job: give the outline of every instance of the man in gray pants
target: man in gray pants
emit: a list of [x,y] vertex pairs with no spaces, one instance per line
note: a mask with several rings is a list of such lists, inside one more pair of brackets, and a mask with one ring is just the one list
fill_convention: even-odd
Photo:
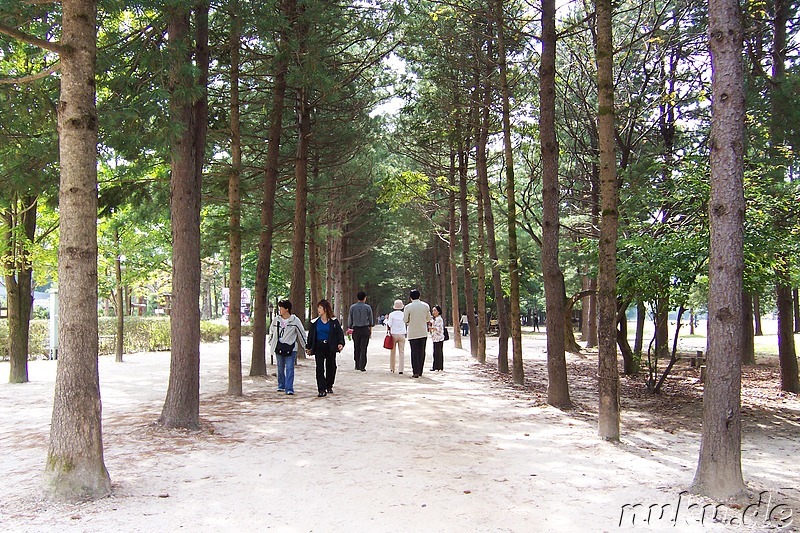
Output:
[[371,329],[374,324],[373,313],[371,308],[366,302],[367,294],[363,291],[359,291],[357,295],[358,301],[350,307],[348,318],[348,327],[353,330],[352,334],[354,347],[355,370],[366,371],[368,345],[371,335]]

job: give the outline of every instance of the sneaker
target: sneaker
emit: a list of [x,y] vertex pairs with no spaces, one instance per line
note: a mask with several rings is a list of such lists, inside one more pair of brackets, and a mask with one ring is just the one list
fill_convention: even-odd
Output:
[[285,388],[277,388],[276,392],[285,392]]
[[333,394],[333,390],[331,389],[327,389],[326,392],[328,394]]
[[289,395],[294,395],[294,391],[287,391],[286,394]]
[[401,375],[404,373],[402,372],[397,373]]

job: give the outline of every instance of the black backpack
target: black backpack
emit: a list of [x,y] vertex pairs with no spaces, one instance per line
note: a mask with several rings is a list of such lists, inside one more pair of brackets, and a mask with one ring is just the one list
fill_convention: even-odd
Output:
[[444,337],[444,341],[448,341],[450,339],[449,335],[448,330],[446,327],[443,329]]

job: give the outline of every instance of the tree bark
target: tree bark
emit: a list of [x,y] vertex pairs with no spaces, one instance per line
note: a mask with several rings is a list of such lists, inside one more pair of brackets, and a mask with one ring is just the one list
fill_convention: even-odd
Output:
[[[306,227],[308,196],[308,152],[311,133],[311,111],[306,88],[299,88],[297,92],[297,121],[298,135],[295,165],[295,206],[292,233],[292,270],[290,292],[290,298],[295,313],[305,325],[306,319],[305,313],[306,303],[306,272],[305,263]],[[304,354],[298,353],[298,357],[304,358]]]
[[[791,11],[789,0],[774,0],[774,8],[772,58],[772,78],[769,84],[770,102],[770,159],[775,168],[771,173],[776,189],[785,181],[785,171],[784,166],[787,162],[782,150],[785,144],[784,128],[786,99],[782,96],[782,90],[785,83],[785,71],[787,36],[787,26]],[[781,389],[790,392],[800,392],[800,383],[798,379],[798,366],[794,339],[793,304],[788,260],[785,256],[776,258],[776,303],[778,319],[778,351],[781,370]]]
[[322,298],[322,289],[319,259],[320,244],[318,240],[318,232],[316,223],[309,224],[308,248],[309,246],[309,267],[310,289],[311,300],[310,304],[311,316],[316,316],[317,310],[317,304]]
[[486,310],[487,306],[486,289],[486,271],[484,259],[485,255],[485,233],[484,226],[485,222],[484,207],[485,205],[483,197],[479,192],[477,195],[477,205],[478,227],[477,231],[478,251],[476,263],[477,277],[477,302],[478,316],[476,332],[478,339],[478,347],[477,358],[480,363],[486,363]]
[[[559,264],[559,213],[560,191],[558,175],[558,147],[555,120],[556,19],[556,0],[542,0],[542,56],[540,66],[540,133],[542,157],[542,234],[541,261],[545,293],[547,324],[546,331],[548,382],[548,404],[566,409],[571,403],[567,378],[566,355],[566,337],[558,331],[558,317],[563,317],[566,311],[564,277]],[[571,334],[571,318],[568,326]]]
[[102,423],[98,368],[97,267],[97,120],[95,99],[96,35],[96,3],[91,0],[63,0],[62,5],[62,65],[58,120],[60,167],[59,208],[61,227],[58,268],[60,286],[59,349],[49,444],[44,476],[46,490],[53,499],[73,501],[106,497],[111,491],[110,478],[103,459]]
[[[465,306],[470,328],[470,353],[474,356],[478,356],[478,340],[479,332],[475,317],[476,310],[474,301],[473,284],[473,275],[470,256],[471,252],[468,207],[467,166],[467,154],[463,146],[463,141],[459,139],[457,151],[457,169],[459,180],[459,195],[462,249],[465,301]],[[461,120],[456,119],[455,131],[461,133]]]
[[[498,342],[498,370],[503,373],[509,372],[508,352],[509,327],[508,316],[505,305],[505,295],[502,283],[502,274],[497,245],[495,230],[495,222],[488,179],[487,147],[489,134],[490,116],[492,101],[492,43],[490,38],[487,42],[487,67],[483,79],[483,83],[481,115],[481,125],[476,140],[476,171],[478,188],[483,199],[486,240],[491,270],[495,307],[497,315],[499,335]],[[479,321],[485,331],[486,319],[486,309],[481,313],[479,309]]]
[[241,236],[241,197],[240,186],[242,166],[242,155],[239,92],[240,46],[241,35],[238,0],[232,0],[230,6],[231,27],[230,34],[230,107],[231,167],[228,184],[230,273],[229,277],[228,354],[228,383],[227,394],[234,396],[243,396],[242,371],[241,324],[242,251]]
[[[458,268],[456,260],[456,242],[457,238],[456,229],[456,210],[455,177],[456,172],[455,165],[455,153],[451,148],[450,155],[450,162],[448,176],[450,191],[448,195],[448,222],[449,242],[448,251],[450,274],[451,296],[451,307],[454,325],[459,323],[460,319],[460,312],[458,282]],[[462,349],[462,336],[459,328],[454,327],[454,346],[458,349]]]
[[[742,363],[746,365],[754,365],[756,362],[755,356],[754,335],[753,316],[752,295],[744,290],[742,297]],[[689,319],[693,320],[692,315]]]
[[[267,300],[274,229],[274,211],[279,169],[280,143],[282,132],[284,105],[287,86],[286,77],[288,68],[287,45],[289,38],[289,31],[285,26],[281,31],[275,58],[274,79],[264,182],[264,192],[260,212],[261,231],[259,236],[258,255],[253,301],[253,343],[249,376],[267,376],[266,354],[267,317],[268,307]],[[281,9],[290,27],[295,23],[296,0],[282,0]]]
[[779,273],[776,286],[776,300],[778,319],[778,350],[781,378],[781,390],[796,393],[800,392],[800,376],[798,376],[798,364],[794,340],[793,323],[793,316],[791,288],[788,284],[790,276]]
[[628,376],[637,374],[640,370],[641,352],[635,353],[631,348],[627,336],[627,321],[626,310],[631,301],[625,300],[619,302],[617,316],[617,343],[623,358],[623,374]]
[[[206,125],[206,84],[208,68],[208,4],[198,4],[196,12],[196,42],[194,60],[201,74],[196,82],[186,72],[186,65],[192,63],[189,11],[181,7],[169,10],[168,32],[173,50],[170,81],[171,98],[170,107],[170,118],[181,130],[180,136],[174,141],[172,149],[170,196],[173,248],[171,334],[171,363],[168,390],[159,422],[168,428],[200,429],[199,415],[200,273],[200,217],[203,157]],[[199,84],[204,94],[196,101],[187,100],[184,96],[195,82]]]
[[116,255],[115,262],[115,290],[116,324],[115,347],[115,362],[123,362],[124,344],[124,304],[122,274],[122,259],[121,255],[119,231],[115,226],[114,233]]
[[763,336],[763,332],[762,328],[761,317],[760,296],[757,292],[753,294],[753,307],[754,329],[754,336]]
[[607,440],[618,441],[620,434],[619,378],[618,374],[616,340],[617,324],[616,268],[619,193],[616,172],[614,129],[613,43],[612,34],[612,0],[595,0],[597,41],[596,54],[598,75],[598,125],[600,160],[600,182],[601,212],[599,254],[598,295],[598,311],[599,323],[598,332],[599,360],[598,364],[599,406],[598,420],[600,437]]
[[[33,302],[32,291],[33,287],[32,270],[30,259],[29,244],[34,241],[36,228],[37,200],[34,196],[25,195],[20,198],[13,197],[9,208],[2,213],[6,229],[4,237],[8,251],[5,256],[5,280],[7,295],[10,368],[9,383],[28,383],[28,363],[30,319]],[[22,228],[23,239],[13,228]]]
[[710,231],[708,344],[707,349],[707,374],[703,398],[703,423],[698,465],[693,484],[694,490],[719,502],[741,497],[745,490],[741,467],[741,425],[740,402],[741,372],[741,339],[744,198],[743,189],[743,169],[745,106],[742,59],[743,37],[740,6],[736,0],[709,0],[709,44],[712,61],[712,117],[709,143],[710,151],[711,189],[709,205]]
[[512,341],[512,375],[515,384],[524,384],[524,370],[522,356],[520,312],[520,290],[519,275],[520,265],[517,241],[515,183],[510,120],[510,92],[507,72],[508,68],[505,41],[505,23],[502,0],[494,0],[494,16],[497,27],[497,41],[502,110],[502,123],[505,166],[507,214],[508,222],[508,263],[510,292],[509,296],[510,312],[510,329]]

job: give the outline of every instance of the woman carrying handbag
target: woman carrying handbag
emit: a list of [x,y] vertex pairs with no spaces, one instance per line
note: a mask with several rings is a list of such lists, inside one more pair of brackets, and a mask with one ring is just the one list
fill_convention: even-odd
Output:
[[[387,337],[391,338],[392,342],[391,346],[387,347],[385,342],[384,346],[391,350],[390,355],[390,370],[393,374],[397,368],[399,374],[403,374],[404,366],[404,349],[406,342],[406,325],[403,318],[403,310],[404,306],[402,301],[398,299],[394,303],[392,312],[386,317],[385,322],[387,326]],[[396,355],[399,355],[399,360],[396,366]]]

